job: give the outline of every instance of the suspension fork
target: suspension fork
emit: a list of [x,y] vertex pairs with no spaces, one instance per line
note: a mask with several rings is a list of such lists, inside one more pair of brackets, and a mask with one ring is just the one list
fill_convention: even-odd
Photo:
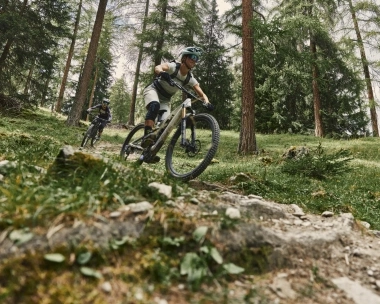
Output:
[[186,112],[186,108],[184,104],[182,104],[181,115],[181,146],[186,146],[186,118],[187,120]]
[[[192,113],[188,115],[187,116],[186,109],[186,108],[183,104],[182,108],[181,117],[181,146],[185,147],[189,145],[188,141],[186,139],[186,121],[192,119],[192,116],[193,112],[194,111],[190,110]],[[194,123],[192,123],[190,124],[191,132],[191,143],[192,145],[195,141],[196,137],[195,127]]]

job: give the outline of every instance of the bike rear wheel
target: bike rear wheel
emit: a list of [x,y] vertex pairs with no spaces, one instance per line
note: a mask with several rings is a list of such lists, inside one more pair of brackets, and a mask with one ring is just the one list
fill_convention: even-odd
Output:
[[120,152],[120,156],[121,160],[125,161],[130,160],[134,160],[138,159],[143,151],[143,147],[142,149],[141,144],[142,139],[144,136],[144,123],[140,123],[133,128],[127,136],[124,142]]
[[[166,152],[165,164],[168,171],[172,176],[183,181],[188,181],[197,177],[204,171],[211,162],[217,151],[220,137],[220,129],[218,124],[214,117],[208,114],[199,114],[194,116],[190,116],[187,123],[186,142],[185,146],[181,145],[181,126],[177,129],[172,138]],[[193,133],[195,137],[192,138]]]

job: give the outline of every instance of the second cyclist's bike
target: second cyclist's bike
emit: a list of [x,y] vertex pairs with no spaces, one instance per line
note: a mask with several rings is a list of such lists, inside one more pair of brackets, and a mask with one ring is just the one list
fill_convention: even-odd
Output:
[[100,128],[102,123],[105,122],[109,123],[109,121],[101,118],[99,117],[95,117],[93,121],[91,123],[87,130],[84,134],[81,145],[81,147],[85,147],[89,141],[92,147],[93,145],[94,147],[95,143],[99,140],[98,134],[99,128]]
[[166,148],[165,161],[166,170],[174,177],[183,181],[188,181],[197,177],[208,167],[213,160],[218,148],[220,137],[220,128],[215,118],[211,115],[207,113],[196,114],[192,107],[192,103],[202,101],[193,94],[177,83],[173,82],[174,85],[187,94],[188,98],[179,105],[164,121],[160,120],[165,111],[160,111],[158,117],[155,130],[156,134],[156,140],[152,145],[147,148],[142,148],[141,144],[144,137],[144,124],[140,123],[133,128],[127,136],[121,149],[120,156],[122,160],[134,159],[139,163],[153,163],[157,154],[163,146],[167,139],[172,136]]

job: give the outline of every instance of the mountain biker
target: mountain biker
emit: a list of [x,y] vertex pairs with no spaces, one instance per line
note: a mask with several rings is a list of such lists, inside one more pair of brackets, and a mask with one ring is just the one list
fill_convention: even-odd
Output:
[[103,99],[102,103],[94,106],[86,110],[87,114],[88,114],[93,110],[97,110],[98,108],[99,114],[96,116],[102,119],[100,127],[97,135],[98,139],[100,138],[104,128],[105,127],[107,123],[111,122],[112,118],[112,114],[111,114],[109,106],[110,102],[108,99]]
[[[212,104],[209,102],[208,98],[199,85],[198,81],[194,78],[190,72],[194,67],[202,55],[203,50],[198,47],[191,46],[183,49],[180,54],[180,63],[172,62],[159,64],[154,68],[155,74],[158,76],[153,82],[144,89],[143,93],[145,105],[148,111],[145,118],[145,124],[144,133],[145,137],[142,142],[142,147],[146,148],[153,144],[156,139],[156,135],[153,131],[154,124],[160,110],[166,110],[162,118],[165,119],[170,113],[170,100],[173,95],[180,90],[180,89],[172,84],[173,81],[182,86],[186,85],[192,88],[201,99],[207,104],[209,109],[213,108]],[[159,162],[159,157],[155,156],[155,162]]]

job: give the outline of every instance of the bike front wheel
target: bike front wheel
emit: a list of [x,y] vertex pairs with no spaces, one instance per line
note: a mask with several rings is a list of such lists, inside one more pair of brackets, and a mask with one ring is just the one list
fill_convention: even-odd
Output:
[[130,160],[134,160],[138,159],[143,151],[143,147],[142,149],[141,144],[142,139],[144,136],[144,123],[140,123],[133,128],[127,136],[124,142],[120,152],[120,156],[121,160],[125,161]]
[[95,126],[91,125],[90,126],[85,133],[83,139],[81,143],[81,147],[85,147],[90,139],[91,139],[91,134],[93,133],[93,129],[94,127]]
[[220,137],[220,129],[218,124],[214,117],[208,114],[200,114],[193,116],[189,116],[187,120],[186,138],[185,143],[182,143],[181,128],[180,126],[174,134],[167,148],[165,161],[167,171],[174,177],[184,181],[188,181],[197,177],[203,172],[212,161],[217,151]]

